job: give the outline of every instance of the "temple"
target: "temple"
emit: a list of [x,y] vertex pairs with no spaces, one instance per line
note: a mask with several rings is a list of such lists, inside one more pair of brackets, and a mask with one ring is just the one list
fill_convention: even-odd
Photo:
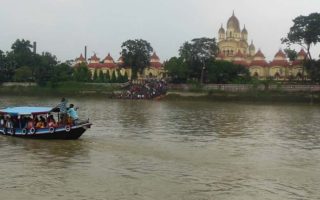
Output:
[[[299,80],[303,78],[303,66],[303,61],[307,58],[307,54],[302,48],[297,57],[294,61],[290,62],[285,53],[281,49],[275,54],[274,59],[270,62],[266,61],[265,57],[263,53],[260,49],[257,52],[252,40],[251,41],[250,46],[248,42],[248,31],[244,25],[241,31],[240,27],[240,23],[238,19],[233,12],[232,16],[228,19],[226,29],[225,31],[222,24],[218,32],[218,43],[219,51],[217,56],[216,54],[216,60],[221,60],[230,61],[236,64],[242,65],[248,68],[251,75],[259,79],[263,79],[272,78],[278,80],[284,80],[295,79]],[[306,76],[305,72],[304,76]]]
[[[84,58],[82,54],[77,58],[75,60],[75,66],[78,66],[83,63],[86,64],[91,72],[93,78],[93,76],[95,71],[97,71],[98,75],[101,73],[105,73],[103,74],[109,73],[110,75],[114,73],[117,76],[121,74],[123,76],[126,74],[130,80],[130,78],[132,74],[132,72],[131,68],[124,65],[123,57],[121,55],[117,61],[114,61],[113,57],[112,57],[109,52],[108,54],[102,61],[95,53],[92,57],[88,59],[88,61]],[[143,73],[142,74],[138,74],[138,79],[151,78],[153,78],[160,79],[164,77],[164,68],[157,54],[154,52],[150,58],[150,65],[144,69]]]

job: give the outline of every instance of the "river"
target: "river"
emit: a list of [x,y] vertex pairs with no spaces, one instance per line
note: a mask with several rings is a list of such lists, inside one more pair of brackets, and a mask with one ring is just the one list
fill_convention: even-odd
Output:
[[[82,118],[90,117],[94,125],[77,141],[52,141],[19,139],[0,135],[0,199],[61,200],[82,199],[103,200],[101,199],[174,200],[225,199],[230,200],[273,199],[320,199],[320,107],[316,105],[302,104],[264,104],[193,101],[137,101],[98,99],[88,97],[69,99],[69,103],[73,103],[81,108],[77,111]],[[11,105],[56,105],[60,98],[38,97],[0,97],[0,107]]]

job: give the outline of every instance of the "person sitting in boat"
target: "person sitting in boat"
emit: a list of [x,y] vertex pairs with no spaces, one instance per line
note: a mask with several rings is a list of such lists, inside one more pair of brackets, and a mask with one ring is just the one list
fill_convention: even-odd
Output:
[[31,119],[29,116],[27,120],[27,124],[26,128],[29,129],[33,128],[34,127],[34,123],[32,119]]
[[40,116],[40,120],[43,124],[45,128],[47,125],[46,119],[42,116]]
[[36,128],[45,128],[45,125],[41,119],[40,121],[37,117],[36,120],[37,121],[36,124]]
[[10,116],[7,116],[5,122],[5,127],[8,128],[13,128],[13,124],[11,119]]
[[77,123],[79,119],[76,109],[77,111],[77,108],[74,108],[74,104],[70,104],[69,108],[68,108],[67,112],[69,116],[73,121],[74,124],[78,124]]
[[5,125],[5,121],[3,116],[1,116],[0,119],[0,127],[4,127]]
[[48,123],[47,121],[48,127],[57,127],[56,121],[55,120],[53,116],[54,115],[49,115],[49,117],[47,119]]

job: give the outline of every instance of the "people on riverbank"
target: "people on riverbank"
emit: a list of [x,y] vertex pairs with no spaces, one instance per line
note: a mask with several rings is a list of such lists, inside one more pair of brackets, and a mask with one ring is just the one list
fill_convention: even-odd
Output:
[[150,80],[146,80],[142,83],[130,83],[130,84],[126,90],[121,93],[118,97],[121,99],[153,99],[162,95],[165,95],[167,91],[167,85],[165,81],[162,80],[158,81],[160,80],[148,79]]

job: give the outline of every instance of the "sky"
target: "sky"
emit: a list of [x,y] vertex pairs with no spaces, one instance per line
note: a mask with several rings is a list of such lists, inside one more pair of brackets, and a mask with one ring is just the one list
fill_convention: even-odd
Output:
[[[218,38],[218,31],[221,25],[226,26],[227,21],[234,11],[236,16],[239,20],[241,28],[245,25],[249,33],[248,42],[253,41],[257,50],[260,49],[265,55],[267,60],[271,60],[279,49],[287,47],[281,44],[280,39],[286,35],[293,24],[292,20],[299,15],[308,15],[313,12],[319,12],[320,6],[320,0],[195,0],[71,0],[0,0],[0,22],[1,26],[0,37],[0,50],[5,51],[10,50],[12,43],[17,39],[25,39],[37,42],[37,53],[47,51],[53,53],[61,61],[74,59],[84,52],[84,46],[88,45],[88,57],[95,53],[102,59],[109,53],[117,60],[121,49],[121,44],[128,39],[143,39],[149,42],[162,61],[178,55],[178,49],[186,41],[196,38],[203,37]],[[315,58],[320,54],[320,48],[318,44],[310,50]],[[300,51],[300,46],[295,48]]]

